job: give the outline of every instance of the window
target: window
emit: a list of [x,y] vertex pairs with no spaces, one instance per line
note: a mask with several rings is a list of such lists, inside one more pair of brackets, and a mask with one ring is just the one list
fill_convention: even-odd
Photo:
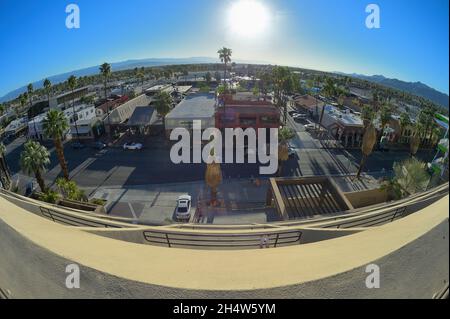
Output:
[[240,123],[241,125],[245,125],[249,126],[252,125],[256,125],[256,117],[241,117],[240,119]]
[[222,115],[220,119],[221,122],[224,123],[234,123],[235,121],[235,117],[232,115]]
[[276,117],[270,116],[261,116],[260,120],[262,124],[276,124],[278,123],[278,119]]

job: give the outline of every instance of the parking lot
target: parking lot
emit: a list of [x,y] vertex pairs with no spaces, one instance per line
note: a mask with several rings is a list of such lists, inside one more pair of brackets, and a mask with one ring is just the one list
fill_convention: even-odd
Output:
[[[144,220],[148,223],[160,223],[173,218],[176,205],[176,198],[186,192],[195,198],[205,190],[204,177],[206,164],[174,164],[170,159],[170,143],[161,136],[153,136],[139,139],[127,136],[126,141],[142,142],[142,150],[123,150],[124,138],[115,145],[102,149],[94,148],[91,142],[81,149],[74,149],[71,142],[65,143],[65,154],[71,177],[90,197],[106,199],[108,213],[115,216]],[[307,131],[303,121],[295,121],[290,115],[286,123],[297,133],[290,143],[295,155],[283,164],[282,176],[306,176],[321,175],[336,176],[356,173],[361,156],[359,150],[346,151],[341,149],[325,148],[315,134]],[[395,152],[387,153],[375,152],[369,157],[365,171],[379,175],[383,171],[390,171],[394,162],[410,157],[407,152]],[[223,184],[259,176],[259,164],[222,164]],[[33,178],[24,175],[20,172],[19,159],[26,138],[21,137],[7,145],[6,157],[12,173],[18,177],[22,187]],[[45,143],[51,154],[51,162],[45,175],[48,184],[52,185],[61,172],[52,142]],[[348,191],[361,189],[365,185],[349,182],[346,186]],[[417,156],[427,162],[434,155],[429,152],[419,152]],[[261,213],[257,219],[265,218],[264,212]]]

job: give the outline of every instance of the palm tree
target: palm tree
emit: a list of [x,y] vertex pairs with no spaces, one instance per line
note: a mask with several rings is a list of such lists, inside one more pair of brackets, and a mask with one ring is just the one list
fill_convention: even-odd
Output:
[[[105,101],[107,98],[107,86],[108,78],[110,77],[111,73],[111,65],[106,62],[102,64],[99,69],[104,81],[104,87]],[[111,141],[111,135],[112,137],[111,130],[110,110],[109,106],[107,109],[108,127],[108,132],[109,138]],[[137,70],[137,69],[138,68],[134,69]]]
[[381,131],[383,132],[386,126],[390,120],[392,115],[391,109],[389,105],[383,105],[379,112],[380,119],[381,125]]
[[287,127],[284,127],[279,130],[278,137],[279,141],[278,152],[278,162],[279,162],[277,175],[281,176],[282,172],[282,164],[289,159],[289,153],[288,144],[289,140],[290,140],[295,137],[295,132],[291,129]]
[[77,123],[78,121],[78,114],[77,114],[75,109],[74,94],[73,94],[75,89],[77,85],[77,78],[73,75],[71,75],[68,80],[67,82],[70,90],[72,91],[72,103],[73,119],[76,131],[77,137],[78,142],[79,140],[79,135]]
[[220,164],[215,155],[214,149],[212,149],[209,157],[205,174],[205,180],[206,184],[210,187],[211,191],[211,203],[214,207],[217,201],[217,187],[221,184],[222,180],[222,174]]
[[394,178],[395,182],[400,188],[402,190],[403,196],[407,196],[426,190],[427,187],[430,180],[430,177],[426,170],[426,164],[415,158],[411,158],[399,163],[395,163],[393,168],[395,176]]
[[400,115],[400,119],[399,122],[401,127],[401,131],[403,132],[405,128],[411,125],[411,120],[409,114],[405,112],[404,112]]
[[5,155],[6,149],[5,145],[1,142],[0,143],[0,178],[1,186],[5,189],[9,189],[11,184],[9,168],[8,167]]
[[44,91],[47,96],[48,102],[50,106],[50,97],[51,89],[52,85],[49,79],[45,79],[43,83]]
[[28,99],[28,95],[27,92],[25,92],[19,96],[19,101],[21,105],[21,109],[23,109],[24,108],[26,104]]
[[23,171],[27,174],[34,174],[42,192],[45,193],[46,189],[45,183],[42,174],[44,173],[47,166],[50,162],[50,155],[47,149],[43,146],[37,142],[30,140],[24,144],[24,149],[20,156],[20,165]]
[[423,126],[419,123],[417,123],[414,128],[413,131],[412,135],[410,138],[410,153],[411,157],[414,157],[416,154],[420,146],[421,142],[421,137],[420,139],[421,134],[423,131]]
[[165,126],[165,117],[170,111],[173,102],[172,98],[169,93],[165,92],[159,92],[156,97],[155,105],[156,107],[157,112],[162,116],[163,125]]
[[141,84],[141,86],[143,86],[144,80],[144,74],[142,70],[138,70],[136,73],[136,77],[140,80]]
[[105,99],[107,99],[107,81],[111,74],[111,68],[110,64],[109,64],[105,62],[105,63],[102,64],[99,69],[104,81],[104,89]]
[[28,83],[27,90],[29,101],[30,109],[32,106],[32,96],[34,89],[32,84],[30,83],[29,85]]
[[287,122],[287,106],[286,93],[290,91],[292,87],[292,79],[290,70],[286,67],[280,67],[278,66],[274,68],[272,76],[273,80],[274,87],[274,91],[277,105],[280,109],[283,109],[283,122],[285,126]]
[[364,127],[366,127],[373,121],[374,117],[374,113],[369,105],[364,105],[361,111],[361,117],[363,121],[364,125]]
[[224,47],[223,48],[218,50],[219,57],[222,63],[224,63],[224,83],[226,86],[226,82],[227,64],[231,62],[232,50],[228,48]]
[[357,174],[356,178],[360,178],[361,173],[368,158],[372,152],[374,147],[376,143],[377,137],[376,129],[372,123],[371,122],[367,128],[366,126],[365,132],[363,138],[361,150],[362,152],[362,158]]
[[[334,82],[331,78],[327,77],[325,83],[325,85],[323,89],[323,94],[328,98],[333,98],[337,95],[337,91]],[[321,115],[319,121],[319,126],[322,126],[322,123],[325,110],[325,106],[324,105],[322,106]]]
[[63,112],[55,109],[48,112],[46,117],[43,122],[43,127],[44,133],[47,137],[52,138],[54,143],[59,162],[65,179],[68,180],[69,178],[69,174],[66,161],[65,160],[64,151],[62,143],[63,138],[69,127],[68,121]]

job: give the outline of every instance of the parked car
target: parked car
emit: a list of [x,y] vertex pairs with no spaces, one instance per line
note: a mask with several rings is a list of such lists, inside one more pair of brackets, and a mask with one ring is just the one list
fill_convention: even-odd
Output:
[[95,141],[97,142],[93,143],[92,147],[97,150],[102,150],[108,146],[104,143],[100,141]]
[[297,152],[296,152],[295,148],[293,148],[290,144],[288,147],[288,153],[289,157],[293,157],[297,156]]
[[72,148],[75,149],[81,149],[85,148],[85,145],[79,142],[76,142],[72,143]]
[[316,126],[315,124],[311,123],[304,125],[305,130],[307,131],[314,130]]
[[297,114],[299,114],[299,112],[295,111],[291,111],[287,113],[292,117],[296,115]]
[[131,142],[130,143],[126,143],[123,145],[123,149],[126,150],[140,150],[144,147],[143,146],[141,143],[137,143]]
[[307,118],[307,115],[302,113],[298,113],[294,115],[293,116],[294,119],[298,118],[305,119]]
[[297,123],[301,123],[299,124],[306,125],[310,123],[304,118],[298,117],[297,117],[295,119],[294,117],[294,121]]
[[191,196],[187,195],[183,195],[178,198],[177,203],[176,214],[176,218],[179,220],[189,220],[191,216],[190,210],[191,208],[191,200],[192,202]]

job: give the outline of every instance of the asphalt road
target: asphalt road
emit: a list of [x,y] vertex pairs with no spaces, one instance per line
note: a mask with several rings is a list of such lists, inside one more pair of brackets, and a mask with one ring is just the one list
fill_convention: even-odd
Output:
[[[203,180],[206,168],[206,164],[172,164],[169,155],[169,148],[149,148],[138,151],[125,151],[121,149],[114,148],[97,151],[91,148],[76,150],[65,144],[65,153],[71,177],[82,187],[128,186],[137,185],[189,182]],[[360,159],[360,154],[358,150],[347,152],[339,150],[330,150],[314,148],[297,148],[297,156],[284,164],[283,169],[283,175],[288,176],[328,175],[355,173]],[[392,152],[386,153],[374,152],[369,158],[365,169],[370,172],[379,171],[383,169],[390,170],[395,161],[401,161],[409,156],[407,152]],[[222,170],[225,178],[246,178],[259,175],[259,164],[222,164]],[[23,149],[24,139],[19,139],[7,146],[7,161],[13,174],[20,171],[19,161],[20,153]],[[58,161],[52,143],[48,144],[51,155],[51,163],[45,176],[50,185],[61,172]],[[418,157],[428,161],[435,155],[428,152],[419,152]],[[310,134],[302,132],[298,134]]]

